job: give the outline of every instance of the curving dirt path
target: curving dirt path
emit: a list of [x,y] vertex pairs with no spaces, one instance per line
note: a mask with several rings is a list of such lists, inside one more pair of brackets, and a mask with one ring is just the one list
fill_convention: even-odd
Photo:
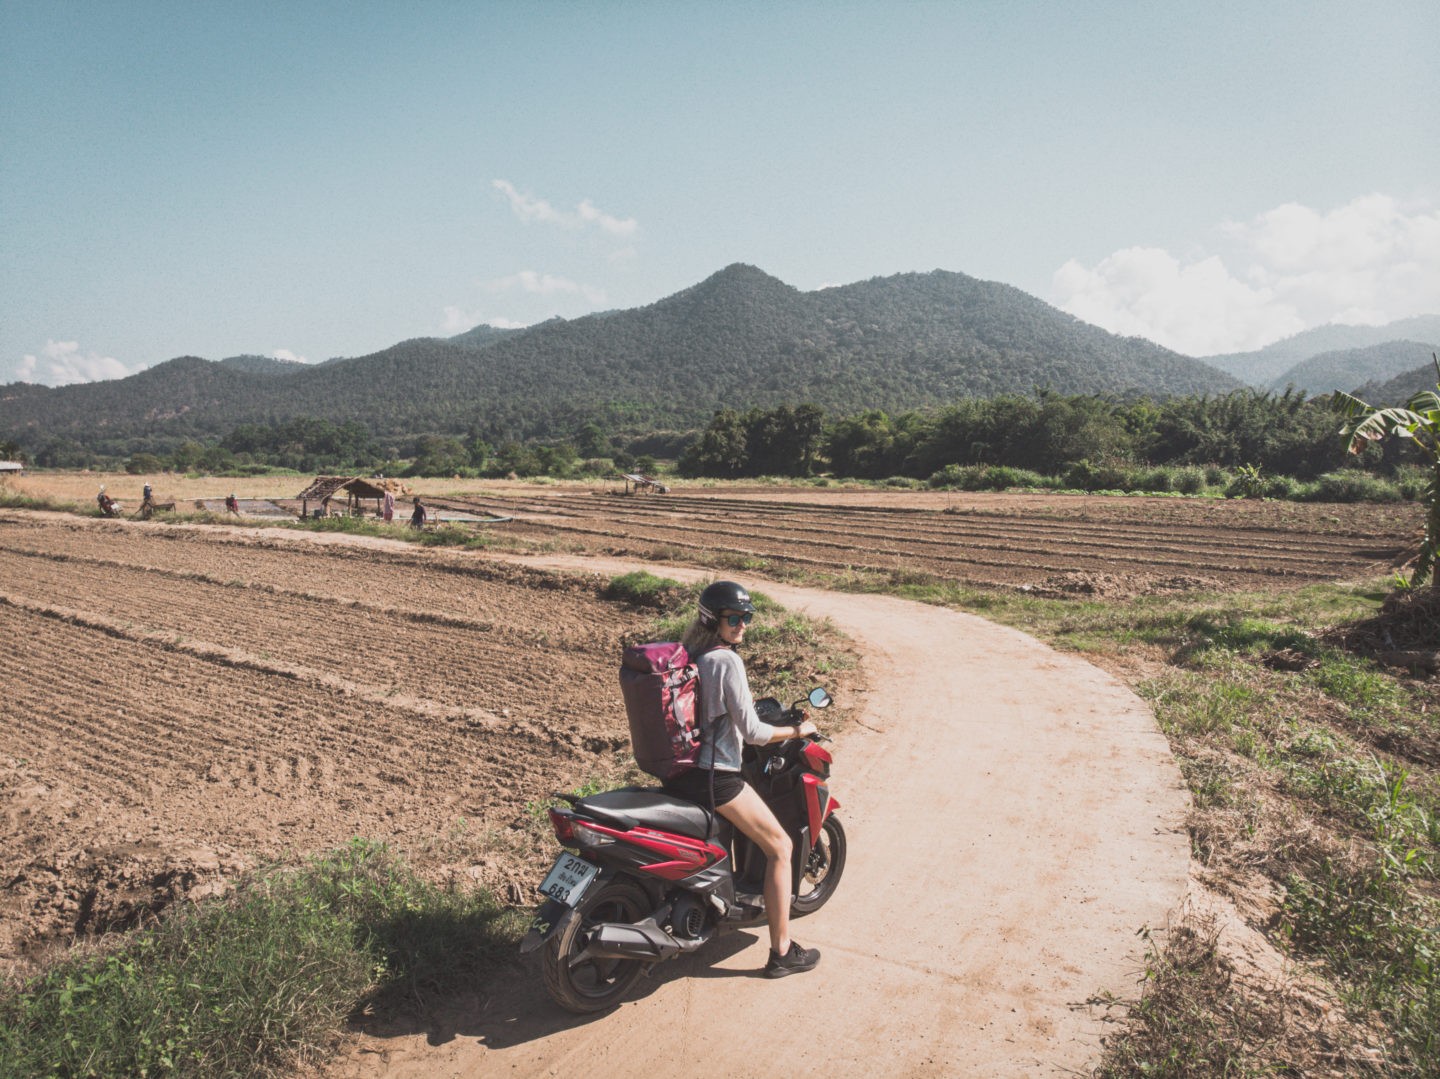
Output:
[[[537,1076],[733,1075],[998,1077],[1073,1074],[1100,1056],[1101,1014],[1084,1002],[1101,994],[1134,995],[1141,975],[1142,927],[1160,929],[1184,895],[1189,851],[1182,822],[1189,802],[1176,767],[1147,707],[1124,686],[1079,658],[1059,654],[1023,634],[967,615],[887,597],[827,593],[747,580],[787,605],[833,620],[859,642],[869,661],[872,688],[856,726],[837,745],[834,785],[850,840],[850,859],[840,891],[824,910],[796,924],[796,937],[825,954],[818,972],[773,983],[756,977],[766,955],[762,934],[746,930],[721,938],[695,956],[661,965],[627,1004],[584,1022],[560,1012],[543,995],[535,962],[445,1019],[445,1029],[366,1038],[330,1071],[344,1077]],[[523,562],[612,572],[635,566],[572,557]]]

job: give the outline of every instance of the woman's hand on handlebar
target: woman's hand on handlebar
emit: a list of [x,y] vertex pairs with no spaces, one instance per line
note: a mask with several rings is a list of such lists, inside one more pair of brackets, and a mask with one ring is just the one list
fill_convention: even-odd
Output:
[[796,728],[797,732],[797,738],[810,737],[818,734],[818,726],[811,720],[802,716]]

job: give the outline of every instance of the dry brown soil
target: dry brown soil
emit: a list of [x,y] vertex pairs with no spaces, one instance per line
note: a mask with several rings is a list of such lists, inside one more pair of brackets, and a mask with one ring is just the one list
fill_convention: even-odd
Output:
[[[620,635],[644,622],[643,614],[616,609],[594,619],[596,582],[401,545],[316,544],[306,535],[170,527],[0,510],[0,638],[6,642],[0,734],[0,969],[16,965],[45,942],[128,923],[157,903],[216,890],[225,876],[264,858],[331,848],[358,834],[383,839],[424,860],[439,837],[506,829],[530,802],[595,776],[628,742],[623,716],[593,699],[611,687]],[[526,871],[504,863],[448,866],[500,889],[530,885]]]
[[596,553],[684,561],[725,555],[734,565],[933,574],[966,584],[1016,586],[1051,592],[1139,592],[1202,588],[1274,587],[1356,576],[1385,569],[1417,548],[1423,515],[1417,504],[1335,506],[1326,504],[1058,495],[849,491],[731,487],[716,491],[683,488],[664,496],[573,488],[501,489],[432,502],[514,515],[504,534],[548,541],[562,538],[575,547]]

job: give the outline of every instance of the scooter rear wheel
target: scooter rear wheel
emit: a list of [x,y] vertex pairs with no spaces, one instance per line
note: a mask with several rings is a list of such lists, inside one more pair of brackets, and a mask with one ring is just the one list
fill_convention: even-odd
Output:
[[563,1008],[579,1014],[587,1014],[604,1010],[618,1004],[647,965],[639,960],[591,958],[572,966],[572,959],[584,951],[589,937],[588,930],[603,922],[636,922],[651,912],[648,899],[638,886],[622,879],[610,882],[583,903],[579,914],[563,931],[548,941],[542,954],[542,973],[547,992]]
[[834,893],[844,869],[846,858],[846,836],[839,819],[832,814],[825,822],[817,841],[808,855],[792,909],[795,915],[810,914],[820,909]]

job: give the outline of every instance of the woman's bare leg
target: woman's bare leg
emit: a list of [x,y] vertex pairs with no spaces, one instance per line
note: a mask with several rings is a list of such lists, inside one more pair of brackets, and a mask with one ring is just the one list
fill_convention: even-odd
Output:
[[747,784],[740,795],[717,809],[721,816],[732,823],[758,846],[767,858],[764,892],[771,949],[783,956],[790,947],[788,927],[791,892],[791,863],[793,844],[769,808],[754,790]]

